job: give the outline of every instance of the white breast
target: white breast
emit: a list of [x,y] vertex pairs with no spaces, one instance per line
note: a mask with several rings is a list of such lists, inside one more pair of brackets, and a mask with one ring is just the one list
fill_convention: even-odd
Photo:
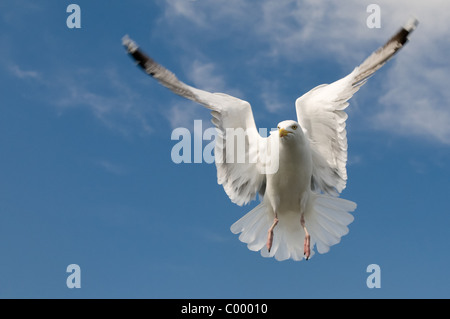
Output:
[[[312,162],[311,153],[309,147],[309,143],[305,143],[293,138],[289,140],[281,141],[279,149],[279,167],[276,173],[267,175],[267,183],[265,197],[265,201],[270,203],[274,212],[278,214],[283,214],[283,212],[297,212],[300,214],[305,204],[310,192],[312,169]],[[271,138],[279,138],[276,136],[271,136]]]

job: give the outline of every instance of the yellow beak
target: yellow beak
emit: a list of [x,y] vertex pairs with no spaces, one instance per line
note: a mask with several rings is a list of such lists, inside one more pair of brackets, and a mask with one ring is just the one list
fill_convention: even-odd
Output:
[[292,132],[290,132],[288,131],[283,128],[282,128],[280,129],[279,130],[279,136],[282,137],[286,136]]

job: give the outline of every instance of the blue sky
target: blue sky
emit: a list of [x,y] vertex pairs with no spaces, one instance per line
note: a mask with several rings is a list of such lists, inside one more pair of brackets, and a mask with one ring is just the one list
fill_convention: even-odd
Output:
[[[450,159],[450,68],[447,55],[450,45],[442,40],[448,38],[450,3],[443,1],[377,1],[381,9],[381,29],[369,29],[366,24],[368,1],[345,0],[333,5],[323,1],[160,0],[156,1],[31,1],[7,0],[0,3],[0,149],[0,298],[446,298],[450,297],[449,201]],[[129,34],[145,51],[187,83],[203,89],[231,94],[251,102],[258,127],[271,128],[284,119],[295,119],[295,99],[317,85],[342,78],[405,23],[412,14],[421,21],[410,42],[354,96],[348,109],[349,179],[342,196],[359,204],[349,233],[325,255],[316,254],[309,262],[277,261],[248,250],[228,228],[258,202],[242,207],[232,204],[217,181],[214,164],[176,164],[171,161],[172,130],[183,126],[193,131],[194,120],[203,120],[203,130],[210,126],[208,111],[171,93],[134,66],[121,45],[122,35]],[[81,29],[68,29],[66,7],[73,2],[81,7]],[[78,264],[81,269],[81,289],[66,288],[67,265]],[[377,263],[381,269],[381,289],[368,289],[366,266]]]

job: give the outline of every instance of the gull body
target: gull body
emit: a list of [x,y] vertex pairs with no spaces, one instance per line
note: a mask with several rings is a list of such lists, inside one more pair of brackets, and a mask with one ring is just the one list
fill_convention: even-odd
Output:
[[312,205],[309,199],[313,198],[310,184],[312,176],[312,171],[313,165],[309,142],[298,123],[294,121],[289,120],[278,123],[279,134],[274,134],[269,137],[272,139],[277,139],[278,151],[277,155],[279,166],[276,172],[267,174],[266,189],[263,202],[267,208],[268,214],[273,216],[274,221],[268,232],[268,239],[266,246],[269,254],[271,249],[273,241],[273,229],[281,222],[281,227],[287,232],[300,232],[298,225],[302,226],[305,233],[304,254],[306,258],[310,258],[310,252],[307,231],[305,225],[305,214]]

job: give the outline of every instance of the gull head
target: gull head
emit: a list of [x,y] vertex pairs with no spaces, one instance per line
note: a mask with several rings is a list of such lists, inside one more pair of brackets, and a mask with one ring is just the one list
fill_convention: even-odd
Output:
[[296,121],[291,120],[287,120],[279,123],[277,127],[278,128],[278,132],[279,138],[283,141],[285,141],[299,138],[303,134],[302,130],[300,126]]

